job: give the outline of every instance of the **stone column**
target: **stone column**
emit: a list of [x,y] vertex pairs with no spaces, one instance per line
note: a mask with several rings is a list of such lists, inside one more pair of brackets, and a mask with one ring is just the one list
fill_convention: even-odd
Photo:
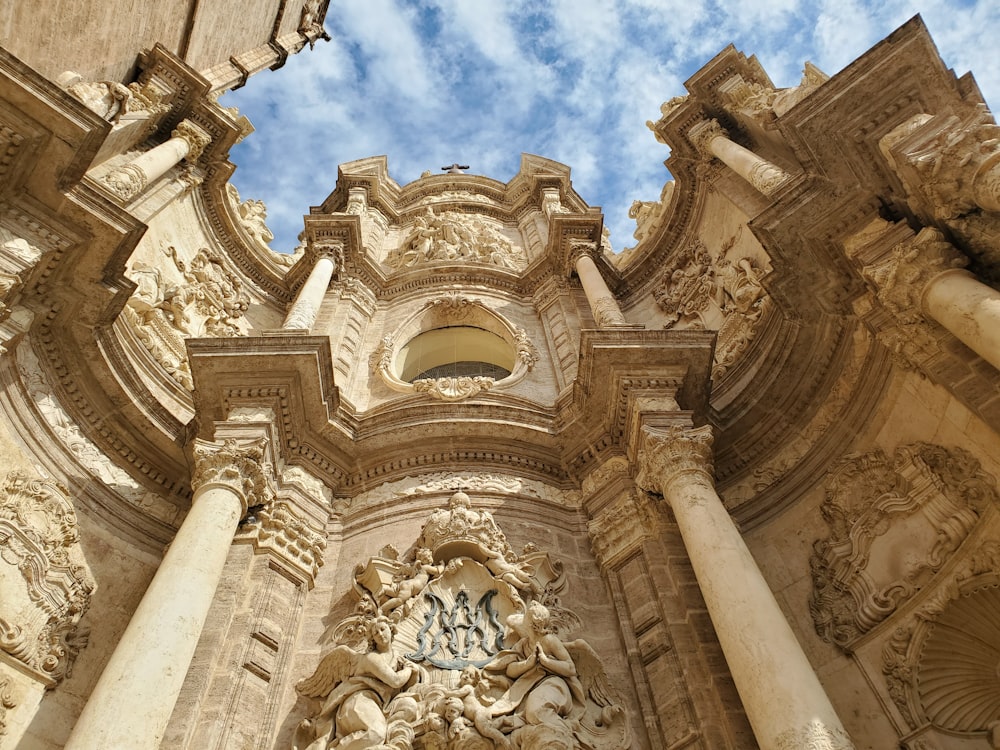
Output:
[[724,654],[759,745],[770,750],[848,750],[854,747],[741,535],[714,488],[711,451],[712,435],[710,426],[694,429],[675,426],[663,431],[644,428],[639,454],[640,471],[639,484],[650,491],[661,493],[672,510]]
[[196,647],[238,525],[248,506],[265,503],[272,493],[263,469],[263,440],[242,448],[232,439],[221,445],[198,441],[195,448],[192,507],[173,540],[149,586],[96,685],[64,748],[68,750],[117,750],[121,748],[158,748]]
[[935,228],[924,228],[913,238],[896,246],[882,260],[864,265],[863,274],[875,288],[876,296],[888,312],[904,327],[927,324],[922,318],[933,319],[993,366],[1000,369],[1000,292],[981,282],[963,267],[969,261]]
[[716,120],[712,119],[697,123],[688,133],[689,140],[706,156],[718,158],[765,196],[772,197],[783,183],[790,178],[789,174],[779,167],[769,162],[731,140]]
[[589,241],[574,241],[570,261],[577,273],[598,327],[605,328],[629,325],[622,313],[616,300],[607,286],[592,256],[599,251],[596,243]]
[[298,291],[295,301],[289,310],[282,326],[282,330],[311,330],[330,282],[336,269],[338,260],[344,250],[341,243],[311,247],[318,257],[306,281]]
[[209,134],[199,126],[189,120],[182,120],[172,132],[170,139],[148,151],[131,161],[110,171],[102,179],[102,183],[124,201],[128,201],[141,192],[150,184],[183,160],[196,161],[211,141]]

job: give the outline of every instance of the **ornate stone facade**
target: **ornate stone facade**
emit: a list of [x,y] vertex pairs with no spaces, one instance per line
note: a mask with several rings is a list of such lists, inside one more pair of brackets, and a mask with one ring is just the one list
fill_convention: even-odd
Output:
[[[383,156],[329,168],[331,193],[305,213],[296,251],[276,253],[263,202],[236,193],[230,151],[253,127],[219,96],[325,36],[326,1],[247,5],[238,35],[211,6],[127,9],[104,25],[100,49],[31,9],[10,16],[0,62],[0,446],[7,468],[0,501],[0,731],[6,744],[37,748],[469,749],[708,750],[888,748],[970,750],[996,745],[999,517],[994,479],[1000,469],[1000,236],[995,125],[971,79],[951,74],[917,18],[832,78],[808,64],[799,86],[777,89],[756,60],[728,47],[666,98],[652,132],[671,149],[659,200],[633,203],[636,247],[615,254],[601,212],[585,203],[564,164],[527,154],[507,183],[457,168],[400,184]],[[94,0],[73,7],[111,18]]]

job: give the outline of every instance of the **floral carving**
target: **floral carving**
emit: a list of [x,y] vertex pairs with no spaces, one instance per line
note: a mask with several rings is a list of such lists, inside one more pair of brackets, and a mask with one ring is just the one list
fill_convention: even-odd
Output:
[[102,183],[123,201],[128,201],[144,190],[150,180],[141,166],[131,163],[127,163],[110,170],[102,179]]
[[468,494],[455,493],[447,508],[433,511],[411,554],[402,559],[391,545],[354,571],[359,600],[355,613],[333,628],[334,647],[322,658],[314,673],[296,687],[313,708],[297,727],[293,747],[297,750],[330,750],[354,741],[360,747],[503,749],[584,748],[591,750],[625,750],[632,741],[625,713],[597,653],[586,641],[567,638],[581,620],[560,605],[558,594],[566,585],[560,568],[532,544],[517,556],[489,511],[473,508]]
[[523,249],[512,244],[494,223],[482,217],[450,211],[437,215],[430,206],[414,220],[414,227],[398,249],[391,251],[386,261],[391,268],[398,269],[434,262],[489,264],[503,268],[520,269],[526,267],[527,259]]
[[667,488],[677,479],[687,476],[714,484],[712,446],[714,439],[711,427],[707,425],[697,428],[673,425],[666,429],[653,430],[648,428],[643,430],[639,456],[640,470],[635,482],[642,488],[658,494],[667,495]]
[[17,568],[23,577],[23,585],[13,585],[9,577],[4,577],[0,598],[0,648],[43,677],[50,686],[67,676],[80,649],[86,647],[89,631],[77,624],[87,609],[96,586],[79,546],[76,515],[63,487],[47,480],[34,479],[19,471],[11,471],[0,489],[0,558],[6,563]]
[[848,457],[830,475],[821,511],[831,533],[828,537],[816,542],[810,563],[814,586],[810,608],[818,634],[825,640],[846,648],[855,640],[892,614],[901,603],[922,589],[971,532],[988,506],[998,503],[993,478],[981,471],[978,461],[961,448],[947,449],[927,442],[898,447],[891,459],[880,451]]
[[8,677],[4,676],[0,678],[0,739],[6,734],[6,725],[7,711],[15,708],[17,703],[11,690],[11,681]]
[[422,379],[414,380],[412,384],[414,392],[423,393],[441,401],[456,401],[466,399],[491,389],[495,383],[494,378],[479,376],[459,376],[431,379]]

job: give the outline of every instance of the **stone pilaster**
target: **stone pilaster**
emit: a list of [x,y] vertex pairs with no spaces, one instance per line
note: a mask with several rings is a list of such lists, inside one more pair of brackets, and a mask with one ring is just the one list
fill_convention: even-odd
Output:
[[800,750],[807,747],[825,750],[847,750],[854,747],[727,509],[715,491],[712,473],[712,430],[707,426],[696,429],[674,426],[664,430],[643,429],[639,451],[639,485],[662,495],[670,505],[735,684],[760,746],[775,750]]

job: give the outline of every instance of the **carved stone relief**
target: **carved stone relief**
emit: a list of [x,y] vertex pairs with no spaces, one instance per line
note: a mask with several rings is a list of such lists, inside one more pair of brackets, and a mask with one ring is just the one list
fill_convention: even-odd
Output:
[[2,739],[6,733],[7,725],[7,712],[17,707],[17,702],[11,689],[11,681],[9,677],[3,676],[0,679],[0,739]]
[[71,95],[102,118],[117,125],[123,118],[142,116],[150,117],[159,115],[169,110],[169,106],[162,103],[162,94],[155,86],[132,83],[127,85],[112,81],[87,81],[79,74],[73,71],[66,71],[58,77],[57,82]]
[[474,509],[467,494],[454,493],[448,507],[431,513],[411,554],[402,559],[391,546],[355,570],[356,591],[360,599],[355,612],[332,630],[335,646],[324,655],[312,676],[298,684],[298,692],[315,706],[297,728],[294,750],[325,750],[338,747],[477,749],[493,748],[623,750],[631,745],[630,732],[624,710],[595,650],[584,640],[567,638],[580,620],[560,604],[559,593],[566,587],[561,568],[531,544],[519,555],[514,553],[489,511]]
[[302,572],[304,579],[311,583],[323,564],[323,554],[327,545],[326,537],[319,531],[312,528],[302,519],[292,503],[278,499],[252,512],[241,526],[235,541],[253,543],[255,550],[268,552]]
[[981,544],[949,579],[906,622],[895,630],[882,648],[882,669],[888,694],[915,737],[933,735],[931,728],[942,729],[947,736],[984,737],[993,744],[1000,707],[1000,679],[996,667],[1000,653],[1000,542],[990,539]]
[[982,471],[978,461],[964,450],[925,443],[915,443],[898,448],[890,458],[881,451],[847,457],[830,475],[821,511],[831,535],[816,542],[810,564],[814,586],[810,607],[817,631],[824,640],[845,648],[892,614],[898,606],[926,586],[974,528],[985,510],[998,502],[994,479]]
[[450,211],[438,215],[429,207],[415,218],[414,227],[406,237],[400,247],[391,251],[386,260],[387,265],[395,270],[433,262],[489,264],[503,268],[521,270],[528,264],[524,249],[515,245],[502,233],[496,223],[483,217]]
[[160,365],[179,383],[189,390],[193,388],[184,342],[187,337],[229,337],[242,335],[243,318],[250,300],[239,278],[227,269],[220,255],[207,248],[200,249],[189,263],[181,259],[172,245],[162,251],[172,259],[175,271],[169,276],[158,268],[136,261],[127,275],[138,285],[123,312],[123,317],[141,343]]
[[96,585],[79,546],[76,515],[65,488],[50,481],[32,478],[20,471],[11,471],[0,488],[0,559],[10,567],[0,565],[0,648],[43,679],[49,688],[69,674],[77,654],[87,643],[89,631],[78,623],[88,608]]
[[249,199],[242,202],[237,188],[231,183],[226,183],[227,196],[234,211],[249,236],[261,246],[270,250],[267,246],[275,237],[266,224],[267,211],[264,202],[260,200]]
[[751,257],[726,258],[726,252],[740,240],[738,232],[714,258],[703,243],[696,241],[688,247],[674,265],[674,269],[653,291],[654,298],[669,316],[665,328],[685,329],[689,328],[718,330],[713,377],[718,378],[737,361],[756,336],[761,320],[772,302],[760,280],[765,270]]

